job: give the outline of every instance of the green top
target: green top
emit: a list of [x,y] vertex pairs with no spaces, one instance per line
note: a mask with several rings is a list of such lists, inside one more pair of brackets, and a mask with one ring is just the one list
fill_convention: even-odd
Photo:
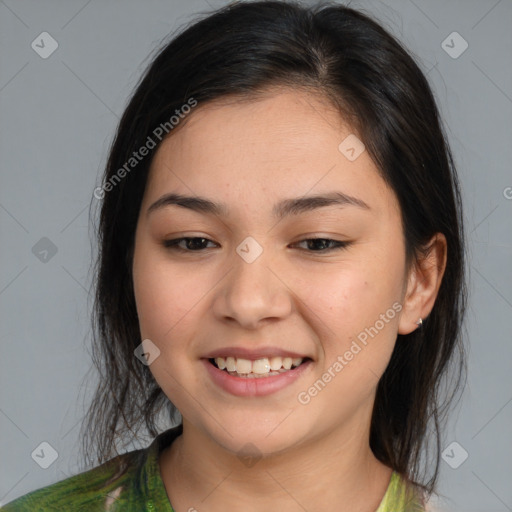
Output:
[[[182,424],[159,434],[147,448],[132,451],[118,456],[92,469],[23,495],[0,508],[4,512],[46,512],[58,510],[68,510],[84,512],[100,511],[147,512],[174,512],[169,501],[160,473],[158,461],[159,454],[177,437],[182,433]],[[415,497],[412,501],[407,498],[407,486],[398,473],[393,472],[386,492],[376,512],[424,512],[424,508]],[[118,476],[124,464],[128,468],[124,475]]]

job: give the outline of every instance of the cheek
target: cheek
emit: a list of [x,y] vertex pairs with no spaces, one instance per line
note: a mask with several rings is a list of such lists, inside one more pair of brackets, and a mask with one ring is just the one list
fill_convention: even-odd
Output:
[[184,324],[193,309],[205,292],[201,286],[201,279],[196,275],[174,268],[157,256],[141,250],[139,257],[134,257],[134,292],[141,333],[142,336],[162,343],[174,334],[180,324]]
[[400,296],[401,282],[394,280],[390,271],[374,274],[373,269],[362,266],[329,273],[323,276],[316,274],[314,280],[295,281],[303,289],[302,293],[306,303],[328,326],[332,325],[336,326],[335,332],[347,332],[359,327],[374,323],[381,313],[385,313]]
[[391,266],[392,258],[387,263],[381,258],[373,262],[369,260],[359,262],[335,272],[331,269],[323,275],[316,274],[314,281],[304,279],[301,284],[307,308],[315,314],[307,316],[317,324],[317,332],[324,335],[322,343],[327,363],[348,350],[358,354],[353,357],[379,371],[384,369],[393,349],[397,334],[402,282],[402,270],[396,259]]
[[207,288],[204,275],[180,269],[171,265],[160,256],[155,254],[154,249],[145,253],[142,250],[134,260],[133,272],[135,297],[142,339],[149,339],[160,349],[160,355],[150,364],[149,369],[158,385],[180,412],[189,418],[197,417],[201,414],[196,409],[196,402],[190,400],[190,394],[184,390],[197,388],[200,384],[194,372],[190,372],[186,362],[192,356],[187,353],[191,346],[190,341],[195,338],[200,327],[198,317],[206,314],[203,310],[205,295],[211,287]]

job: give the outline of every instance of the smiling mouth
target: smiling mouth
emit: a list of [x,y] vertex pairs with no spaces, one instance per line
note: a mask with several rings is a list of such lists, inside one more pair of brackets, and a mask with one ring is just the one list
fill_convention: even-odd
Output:
[[211,364],[220,370],[225,372],[234,377],[249,378],[264,378],[278,375],[288,372],[292,372],[302,364],[313,359],[308,357],[304,358],[293,358],[287,357],[283,358],[279,357],[264,358],[253,361],[246,359],[231,357],[224,358],[218,357],[207,359]]

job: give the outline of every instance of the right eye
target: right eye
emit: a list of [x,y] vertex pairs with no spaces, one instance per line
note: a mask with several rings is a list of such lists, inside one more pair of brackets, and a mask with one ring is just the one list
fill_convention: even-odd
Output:
[[[213,243],[209,239],[201,237],[183,237],[178,239],[164,240],[162,243],[165,248],[176,251],[183,252],[201,252],[205,249],[200,246],[209,242]],[[184,241],[186,248],[180,245]]]

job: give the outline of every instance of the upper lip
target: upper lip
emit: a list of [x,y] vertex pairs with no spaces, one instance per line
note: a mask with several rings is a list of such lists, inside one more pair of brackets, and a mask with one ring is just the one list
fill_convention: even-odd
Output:
[[263,347],[256,349],[252,349],[241,347],[224,347],[210,352],[203,357],[208,359],[220,357],[236,357],[250,360],[254,360],[272,357],[282,357],[301,358],[305,359],[310,357],[308,356],[291,351],[285,350],[279,347]]

